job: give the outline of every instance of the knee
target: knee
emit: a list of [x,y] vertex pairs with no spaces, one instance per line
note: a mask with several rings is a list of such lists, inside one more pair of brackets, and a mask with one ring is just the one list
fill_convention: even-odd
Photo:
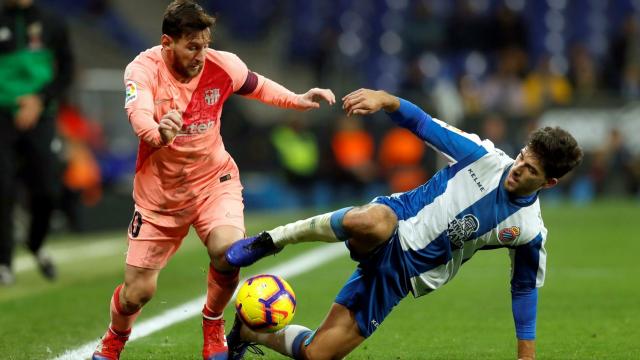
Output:
[[225,256],[225,253],[228,247],[229,246],[219,247],[212,251],[209,251],[209,255],[211,262],[216,270],[224,272],[234,270],[236,269],[228,263]]
[[391,236],[397,225],[398,221],[394,212],[387,206],[379,204],[371,204],[361,207],[354,208],[347,213],[343,221],[343,225],[348,234],[355,238],[367,238],[385,240]]
[[306,360],[326,360],[337,359],[339,358],[335,352],[331,347],[321,348],[318,346],[314,346],[313,342],[304,348],[304,353],[303,358]]
[[138,283],[129,284],[126,283],[121,292],[120,301],[127,311],[136,311],[153,298],[156,290],[156,283]]

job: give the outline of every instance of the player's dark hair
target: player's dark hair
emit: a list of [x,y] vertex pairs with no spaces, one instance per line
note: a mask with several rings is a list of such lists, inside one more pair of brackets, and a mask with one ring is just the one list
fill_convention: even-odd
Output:
[[162,26],[162,33],[179,40],[182,36],[202,31],[209,28],[215,24],[215,18],[207,14],[201,6],[192,0],[176,0],[169,4],[165,11]]
[[544,127],[535,131],[530,135],[527,147],[540,161],[547,178],[560,178],[581,163],[583,156],[583,152],[574,137],[565,130],[559,127]]

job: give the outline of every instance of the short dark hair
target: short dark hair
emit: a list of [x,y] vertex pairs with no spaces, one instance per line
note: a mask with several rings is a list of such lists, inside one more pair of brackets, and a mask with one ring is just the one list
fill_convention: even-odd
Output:
[[215,24],[215,18],[207,14],[201,6],[192,0],[176,0],[169,4],[165,11],[162,26],[162,33],[178,39],[184,35],[188,35],[197,32],[203,31]]
[[535,131],[530,135],[527,147],[540,161],[547,178],[560,178],[577,166],[581,163],[583,156],[583,152],[574,137],[567,131],[559,127],[552,127],[546,126]]

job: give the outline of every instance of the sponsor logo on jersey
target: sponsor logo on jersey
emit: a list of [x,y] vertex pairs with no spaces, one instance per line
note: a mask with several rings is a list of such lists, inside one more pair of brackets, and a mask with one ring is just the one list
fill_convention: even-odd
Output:
[[505,228],[499,230],[498,236],[498,240],[502,243],[509,243],[515,241],[519,236],[521,232],[520,233],[520,228],[517,226],[513,226]]
[[126,82],[125,91],[125,105],[127,105],[137,99],[137,87],[134,81],[128,81]]
[[180,130],[178,135],[190,135],[203,134],[207,132],[210,128],[214,126],[215,122],[211,120],[207,122],[202,122],[192,123],[189,125],[183,125],[182,129]]
[[456,218],[451,221],[448,226],[447,234],[451,242],[455,248],[460,248],[464,245],[464,241],[471,239],[476,231],[479,229],[479,220],[475,216],[471,214],[467,214],[461,218]]
[[216,88],[217,89],[211,89],[205,90],[204,95],[205,101],[207,105],[211,106],[218,102],[218,101],[220,97],[220,90]]
[[480,181],[479,178],[473,170],[474,169],[469,168],[468,171],[468,172],[472,179],[475,183],[480,191],[483,192],[485,191],[485,187],[483,185]]

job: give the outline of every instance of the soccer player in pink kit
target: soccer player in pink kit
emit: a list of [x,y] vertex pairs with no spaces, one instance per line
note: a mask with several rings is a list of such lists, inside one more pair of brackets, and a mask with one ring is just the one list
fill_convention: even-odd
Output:
[[111,322],[92,359],[118,359],[140,310],[154,295],[160,271],[178,248],[193,224],[211,259],[208,276],[207,298],[203,310],[203,359],[208,360],[228,359],[222,313],[238,282],[238,269],[228,265],[224,253],[233,241],[244,237],[242,187],[237,166],[225,149],[220,133],[220,123],[223,104],[231,94],[239,94],[278,107],[301,110],[318,108],[320,99],[335,104],[335,96],[330,90],[313,88],[303,94],[295,94],[278,84],[249,70],[236,55],[208,48],[215,19],[206,14],[202,8],[191,0],[177,0],[168,5],[163,19],[161,44],[140,54],[127,67],[125,73],[126,98],[125,105],[129,120],[140,141],[134,183],[135,211],[128,232],[128,246],[124,283],[115,288],[111,301]]

